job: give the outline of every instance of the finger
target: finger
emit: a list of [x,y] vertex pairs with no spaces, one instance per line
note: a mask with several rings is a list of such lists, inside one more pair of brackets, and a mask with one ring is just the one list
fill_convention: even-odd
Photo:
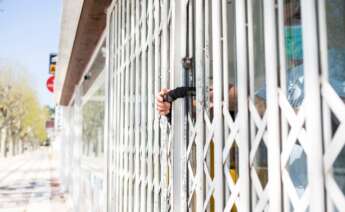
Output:
[[158,110],[159,112],[163,112],[170,111],[165,108],[159,107]]
[[160,112],[169,112],[170,111],[169,108],[163,107],[159,107],[156,109]]
[[161,89],[160,94],[162,96],[167,93],[167,89],[166,88],[162,88],[164,89]]
[[162,108],[166,108],[170,106],[168,106],[163,102],[157,102],[156,106],[157,104],[157,107]]
[[157,107],[158,111],[165,111],[166,109],[162,106],[160,105]]
[[163,102],[163,97],[161,95],[157,95],[156,98],[157,101],[159,102]]
[[169,114],[169,112],[163,111],[161,111],[160,114],[161,116],[165,116],[165,115]]
[[161,101],[157,101],[156,104],[162,107],[169,108],[171,107],[171,104],[168,102]]
[[157,110],[160,111],[170,112],[170,105],[162,104],[161,105],[157,105]]
[[170,110],[171,106],[171,104],[167,102],[162,103],[164,104],[164,107]]

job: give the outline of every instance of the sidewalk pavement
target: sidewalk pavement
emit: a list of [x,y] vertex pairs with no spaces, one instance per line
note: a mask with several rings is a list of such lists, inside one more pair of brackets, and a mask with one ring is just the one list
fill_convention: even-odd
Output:
[[61,191],[60,181],[58,177],[58,173],[57,166],[58,162],[51,151],[49,151],[47,147],[42,147],[41,149],[34,152],[26,153],[22,155],[5,159],[3,158],[0,159],[0,212],[72,212],[67,202],[68,196]]

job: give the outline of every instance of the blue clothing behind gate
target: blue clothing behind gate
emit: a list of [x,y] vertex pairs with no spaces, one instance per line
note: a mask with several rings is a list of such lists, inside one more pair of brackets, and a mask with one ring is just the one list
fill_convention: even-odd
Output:
[[[328,50],[329,77],[329,81],[332,86],[338,95],[345,98],[345,49],[337,49],[333,48]],[[289,70],[287,74],[287,98],[292,107],[298,107],[302,104],[304,97],[304,72],[303,63]],[[256,91],[256,95],[266,100],[266,90],[265,86]]]
[[[308,183],[307,172],[307,157],[301,145],[299,144],[295,144],[291,152],[289,160],[287,165],[287,169],[298,194],[301,197]],[[345,49],[341,48],[333,48],[328,50],[328,59],[329,77],[329,81],[331,85],[339,96],[345,98]],[[292,107],[297,108],[302,104],[304,97],[304,71],[303,64],[302,64],[288,70],[287,77],[287,98]],[[343,167],[345,159],[345,153],[343,150],[339,156],[342,158],[340,161],[336,161],[335,166]],[[266,100],[266,88],[264,87],[257,91],[256,95]],[[339,180],[342,182],[340,187],[344,192],[345,188],[345,184],[344,180]],[[336,174],[335,177],[342,178],[343,176],[338,177]]]

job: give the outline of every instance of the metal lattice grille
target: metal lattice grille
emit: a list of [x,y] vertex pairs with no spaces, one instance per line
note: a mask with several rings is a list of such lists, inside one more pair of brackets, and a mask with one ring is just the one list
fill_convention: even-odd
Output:
[[[343,211],[345,200],[340,178],[344,169],[339,164],[345,144],[344,137],[345,110],[343,99],[331,82],[331,69],[327,65],[328,56],[327,43],[329,34],[326,19],[327,3],[323,0],[266,0],[224,0],[220,1],[202,0],[172,1],[168,0],[118,0],[113,2],[108,11],[108,36],[107,40],[108,56],[108,140],[108,210],[113,211],[258,211],[326,211]],[[171,126],[156,110],[155,97],[162,87],[172,89],[181,85],[196,86],[196,96],[174,103]],[[183,57],[193,57],[193,70],[184,70],[181,63]],[[302,51],[295,53],[288,44],[292,40],[298,40]],[[334,128],[333,119],[338,123]]]
[[155,109],[155,95],[160,90],[161,86],[168,87],[170,72],[170,26],[171,10],[170,1],[160,1],[156,0],[144,1],[122,1],[114,1],[109,9],[108,20],[109,69],[111,102],[109,111],[111,115],[110,125],[111,135],[109,143],[110,165],[109,193],[110,209],[114,211],[168,211],[170,207],[171,179],[171,157],[169,127],[166,119],[161,119]]

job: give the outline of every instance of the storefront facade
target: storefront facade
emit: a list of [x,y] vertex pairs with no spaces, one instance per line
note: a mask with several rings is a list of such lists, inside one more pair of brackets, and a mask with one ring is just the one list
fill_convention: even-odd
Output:
[[[71,191],[77,211],[305,211],[342,211],[345,207],[345,149],[345,104],[345,2],[341,0],[264,0],[226,0],[222,1],[192,0],[183,1],[163,0],[116,0],[102,3],[106,9],[102,23],[104,28],[80,30],[82,23],[89,27],[92,23],[85,20],[85,11],[94,12],[97,3],[85,0],[82,5],[78,28],[70,56],[65,64],[66,75],[60,79],[61,87],[57,95],[58,102],[63,106],[64,125],[58,137],[65,144],[63,148],[65,186]],[[162,88],[172,89],[182,86],[195,87],[195,95],[176,100],[172,105],[171,120],[158,114],[155,97]],[[96,41],[92,48],[80,45],[91,40]],[[77,78],[68,67],[80,68]],[[92,37],[83,40],[85,34]],[[90,55],[80,54],[91,51]]]

